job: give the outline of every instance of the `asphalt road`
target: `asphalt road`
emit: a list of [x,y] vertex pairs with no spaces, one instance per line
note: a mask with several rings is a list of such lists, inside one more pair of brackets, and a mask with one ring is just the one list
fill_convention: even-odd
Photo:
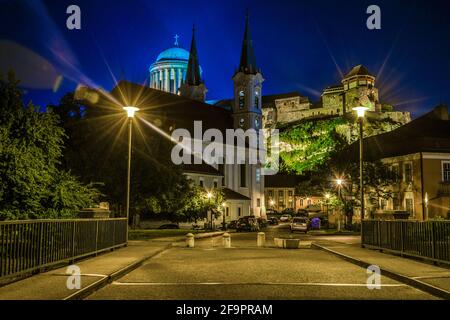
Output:
[[[381,289],[369,290],[366,285],[368,275],[365,269],[345,261],[329,253],[316,249],[285,250],[272,247],[266,248],[256,248],[256,233],[232,233],[232,248],[226,249],[222,247],[221,238],[198,240],[195,248],[185,248],[182,243],[149,260],[142,266],[120,279],[92,294],[88,299],[169,299],[198,300],[221,299],[377,299],[435,299],[431,295],[385,277],[381,277]],[[286,236],[290,233],[285,224],[266,232],[267,245],[272,245],[274,236]],[[327,237],[345,243],[354,243],[358,238],[349,236],[337,237]],[[294,237],[311,240],[320,240],[320,236],[294,234]]]

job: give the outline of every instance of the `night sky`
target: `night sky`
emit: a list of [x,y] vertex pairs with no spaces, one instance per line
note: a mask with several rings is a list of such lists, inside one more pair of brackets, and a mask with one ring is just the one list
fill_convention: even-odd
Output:
[[[141,83],[148,79],[148,68],[161,51],[173,45],[175,33],[180,35],[180,45],[189,51],[192,23],[196,25],[199,57],[208,91],[207,100],[232,97],[232,75],[239,62],[246,7],[250,13],[251,32],[253,37],[257,62],[265,79],[263,90],[265,94],[298,91],[314,100],[318,99],[323,88],[338,83],[342,73],[346,73],[353,65],[364,64],[376,75],[381,100],[398,106],[398,110],[407,110],[418,116],[440,103],[450,102],[450,1],[439,0],[425,1],[380,1],[327,1],[323,0],[307,1],[261,1],[192,1],[166,0],[162,1],[130,0],[30,0],[0,1],[0,72],[4,73],[11,65],[15,68],[25,90],[27,99],[42,106],[57,102],[63,94],[74,89],[80,83],[111,89],[114,84],[113,76]],[[80,5],[82,15],[82,30],[69,31],[66,27],[66,7],[72,4]],[[369,31],[366,27],[366,8],[372,4],[380,5],[382,15],[382,30]],[[54,88],[57,75],[64,76],[61,85]]]

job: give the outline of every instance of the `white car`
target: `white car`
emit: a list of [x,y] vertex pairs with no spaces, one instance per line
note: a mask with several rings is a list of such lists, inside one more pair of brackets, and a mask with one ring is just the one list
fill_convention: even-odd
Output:
[[291,232],[298,231],[303,232],[306,234],[308,231],[308,219],[304,217],[295,217],[292,222],[290,226]]
[[291,220],[292,216],[288,214],[285,214],[281,216],[279,220],[281,222],[287,222]]

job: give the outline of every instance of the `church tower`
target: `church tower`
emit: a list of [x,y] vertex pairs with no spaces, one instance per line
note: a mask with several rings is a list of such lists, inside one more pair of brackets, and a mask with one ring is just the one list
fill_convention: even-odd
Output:
[[198,100],[204,102],[207,90],[201,78],[201,75],[197,50],[196,46],[195,35],[195,27],[193,27],[193,32],[190,51],[188,65],[184,81],[180,87],[180,95],[191,99]]
[[[234,83],[234,97],[233,110],[232,114],[234,123],[234,129],[242,129],[245,131],[249,129],[254,129],[258,133],[262,126],[262,97],[261,93],[263,78],[260,71],[257,67],[249,25],[249,18],[247,13],[245,24],[245,29],[240,61],[239,67],[232,78]],[[233,165],[231,169],[233,172],[233,184],[230,188],[250,198],[250,213],[258,217],[266,218],[264,194],[264,178],[261,173],[261,164],[251,164],[248,160],[246,163]]]
[[234,82],[234,100],[233,109],[234,129],[241,128],[244,130],[251,128],[258,130],[262,127],[262,105],[261,96],[262,83],[264,80],[258,67],[257,69],[253,46],[253,42],[251,38],[249,24],[249,18],[247,14],[243,41],[239,68],[238,69],[232,78]]

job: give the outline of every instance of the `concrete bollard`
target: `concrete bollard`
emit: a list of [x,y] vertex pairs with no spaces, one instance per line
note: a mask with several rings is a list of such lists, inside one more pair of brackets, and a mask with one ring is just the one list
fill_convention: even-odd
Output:
[[194,248],[194,235],[192,233],[188,233],[187,235],[186,233],[186,246],[189,248]]
[[264,247],[265,245],[265,233],[263,232],[259,232],[257,235],[257,246],[260,247]]
[[229,233],[224,233],[222,237],[222,240],[224,248],[231,248],[231,238]]

